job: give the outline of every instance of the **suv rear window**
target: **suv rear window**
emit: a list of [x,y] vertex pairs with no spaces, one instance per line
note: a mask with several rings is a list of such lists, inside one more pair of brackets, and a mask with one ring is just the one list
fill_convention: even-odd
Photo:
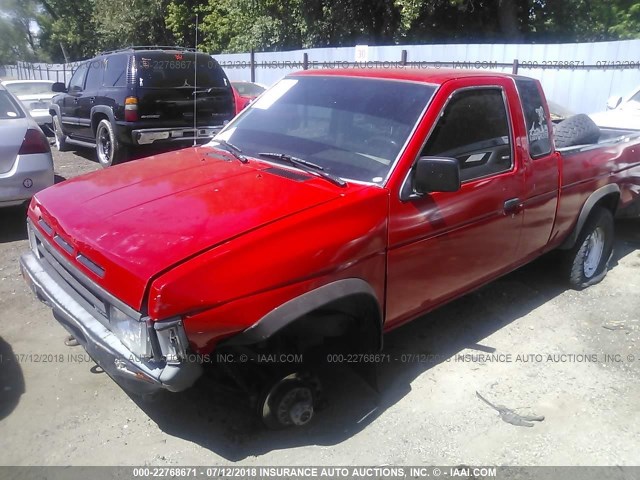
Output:
[[140,53],[136,54],[137,86],[148,88],[166,88],[193,87],[197,85],[197,88],[227,87],[228,83],[221,67],[212,57],[202,54],[197,55],[197,77],[194,79],[194,53],[150,53]]

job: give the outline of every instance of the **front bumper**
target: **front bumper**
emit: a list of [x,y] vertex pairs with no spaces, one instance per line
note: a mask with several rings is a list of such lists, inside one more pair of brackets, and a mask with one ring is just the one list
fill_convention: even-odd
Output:
[[54,171],[51,153],[38,153],[40,154],[18,155],[12,167],[8,172],[0,173],[0,207],[20,204],[31,198],[34,194],[43,189],[53,185],[54,181]]
[[131,132],[133,143],[137,145],[148,145],[156,143],[163,143],[193,140],[209,140],[222,129],[222,126],[196,126],[195,131],[193,127],[171,128],[160,128],[138,129]]
[[148,394],[164,389],[175,392],[189,388],[201,374],[203,368],[198,362],[184,360],[178,363],[140,359],[133,354],[121,341],[66,290],[61,287],[64,281],[55,269],[31,252],[22,256],[20,260],[22,275],[39,299],[52,308],[54,316],[76,339],[99,366],[126,390],[139,394]]

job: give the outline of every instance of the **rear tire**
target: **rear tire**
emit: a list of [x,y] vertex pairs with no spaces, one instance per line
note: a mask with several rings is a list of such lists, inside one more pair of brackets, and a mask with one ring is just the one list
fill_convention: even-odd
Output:
[[599,282],[603,279],[607,271],[607,265],[613,249],[614,231],[614,222],[612,212],[602,207],[596,207],[591,213],[580,233],[573,248],[566,253],[565,266],[569,283],[574,289],[582,289]]
[[70,150],[66,142],[66,135],[63,133],[60,120],[58,115],[53,115],[52,122],[52,128],[55,140],[55,144],[57,151],[64,152]]
[[557,124],[554,129],[555,142],[557,148],[563,148],[578,145],[597,143],[600,136],[600,129],[593,121],[590,117],[584,114],[578,114],[567,119]]
[[105,168],[122,162],[126,160],[127,154],[126,148],[118,140],[111,124],[109,120],[103,118],[99,123],[96,129],[96,149],[97,159],[104,169]]

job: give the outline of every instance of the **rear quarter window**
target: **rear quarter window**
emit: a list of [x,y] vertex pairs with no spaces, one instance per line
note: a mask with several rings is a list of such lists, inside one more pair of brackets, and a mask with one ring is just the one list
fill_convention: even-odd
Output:
[[105,63],[105,69],[103,79],[103,87],[124,87],[126,82],[126,73],[128,61],[128,55],[114,55],[109,57],[108,57]]
[[526,126],[530,155],[533,159],[549,154],[552,149],[551,141],[548,129],[548,120],[546,117],[543,99],[537,83],[533,80],[519,77],[516,81],[516,85],[521,101]]

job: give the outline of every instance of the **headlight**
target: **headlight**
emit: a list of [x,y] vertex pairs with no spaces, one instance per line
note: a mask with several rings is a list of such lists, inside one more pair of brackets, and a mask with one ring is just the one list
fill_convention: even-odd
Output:
[[146,322],[142,321],[138,321],[130,317],[112,305],[110,307],[110,323],[112,331],[130,351],[140,358],[147,358],[151,357],[151,346]]

